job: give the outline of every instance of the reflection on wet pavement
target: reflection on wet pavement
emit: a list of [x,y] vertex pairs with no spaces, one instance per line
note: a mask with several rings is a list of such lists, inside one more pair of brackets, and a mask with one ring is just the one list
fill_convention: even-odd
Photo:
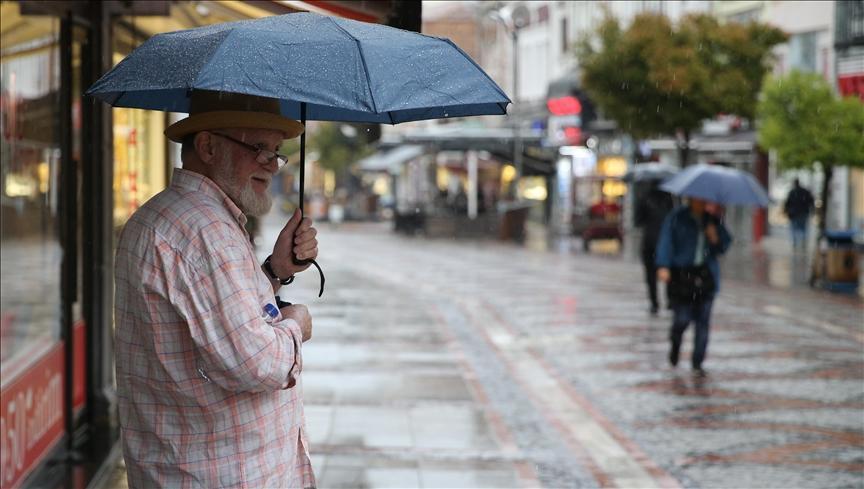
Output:
[[[400,237],[383,224],[346,224],[338,228],[321,228],[319,261],[329,277],[324,297],[317,299],[317,277],[305,273],[289,287],[290,301],[308,304],[315,320],[313,339],[304,346],[304,391],[312,460],[320,487],[695,487],[824,488],[864,486],[864,303],[859,297],[824,293],[795,285],[802,277],[768,253],[762,262],[731,257],[724,263],[725,285],[716,303],[705,376],[695,376],[687,367],[670,368],[667,363],[669,312],[648,316],[640,266],[624,252],[587,254],[569,247],[524,246],[487,241],[458,241]],[[265,233],[278,233],[278,215],[265,220]],[[686,333],[681,364],[687,366],[692,332]],[[122,464],[111,480],[122,486]]]
[[[305,384],[313,455],[322,487],[597,487],[830,487],[859,484],[864,462],[864,386],[864,308],[858,298],[821,293],[804,287],[768,287],[758,280],[728,271],[716,308],[706,377],[693,376],[687,368],[670,369],[666,362],[668,311],[655,318],[647,316],[639,266],[617,255],[534,249],[492,242],[411,239],[392,235],[385,226],[349,225],[322,233],[322,253],[328,254],[334,286],[318,305],[311,300],[316,320],[316,339],[307,346]],[[798,280],[790,269],[761,276],[767,280]],[[366,258],[366,249],[388,257],[386,266]],[[314,283],[298,287],[299,294],[314,295]]]
[[511,450],[504,448],[483,404],[477,401],[475,386],[466,378],[461,355],[429,306],[417,303],[415,298],[401,290],[383,286],[380,282],[337,263],[328,267],[328,289],[325,300],[313,306],[315,326],[314,338],[304,346],[304,389],[307,423],[315,469],[320,487],[516,487],[537,484],[530,467]]

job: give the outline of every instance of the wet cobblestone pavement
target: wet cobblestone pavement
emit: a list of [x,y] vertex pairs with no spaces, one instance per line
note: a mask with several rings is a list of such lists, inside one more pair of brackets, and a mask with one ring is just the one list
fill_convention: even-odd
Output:
[[[727,275],[715,308],[706,377],[693,376],[688,367],[669,368],[666,358],[669,312],[653,319],[647,313],[639,265],[611,256],[534,250],[490,241],[429,240],[394,235],[385,224],[344,225],[336,229],[324,225],[321,234],[321,263],[329,280],[324,298],[315,298],[316,277],[307,273],[298,283],[296,301],[309,303],[315,319],[315,337],[305,348],[305,391],[314,462],[321,487],[864,487],[864,307],[860,298],[800,290],[781,290],[744,282]],[[691,336],[688,330],[681,365],[688,365]]]
[[[324,223],[320,226],[320,263],[328,279],[324,297],[317,298],[317,273],[304,273],[286,291],[293,302],[309,304],[314,320],[313,339],[304,346],[304,388],[313,462],[320,488],[419,487],[820,488],[864,488],[864,302],[860,297],[836,295],[798,287],[783,289],[753,282],[751,274],[727,272],[714,310],[706,377],[693,376],[688,367],[672,369],[666,361],[669,311],[649,317],[640,265],[623,255],[586,254],[559,247],[532,247],[488,241],[432,240],[395,235],[387,224],[346,224],[336,228]],[[274,214],[265,219],[262,243],[272,243],[281,218]],[[687,331],[681,365],[688,365],[693,332]],[[122,462],[110,483],[124,486]],[[739,262],[723,266],[735,271],[749,267]]]

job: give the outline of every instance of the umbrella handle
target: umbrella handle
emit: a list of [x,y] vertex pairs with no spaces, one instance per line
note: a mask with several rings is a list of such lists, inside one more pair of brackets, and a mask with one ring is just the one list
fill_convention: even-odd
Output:
[[300,266],[310,264],[314,265],[319,272],[320,284],[318,297],[322,297],[323,293],[325,281],[325,277],[321,268],[319,264],[313,259],[301,260],[297,259],[296,253],[292,253],[292,262],[296,265]]

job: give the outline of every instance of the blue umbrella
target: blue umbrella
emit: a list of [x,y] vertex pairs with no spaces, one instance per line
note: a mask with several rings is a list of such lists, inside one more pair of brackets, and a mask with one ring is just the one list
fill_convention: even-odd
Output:
[[283,116],[302,120],[305,103],[305,119],[390,124],[417,120],[482,115],[504,115],[510,100],[491,78],[450,40],[379,25],[309,13],[298,13],[220,24],[156,35],[145,42],[85,92],[114,106],[180,112],[189,112],[189,92],[194,89],[239,93],[281,99]]
[[771,201],[764,189],[751,174],[732,168],[716,165],[699,164],[686,168],[676,175],[671,177],[661,184],[660,189],[678,195],[698,198],[726,205],[753,205],[766,208]]
[[[394,124],[408,121],[480,115],[504,115],[510,100],[495,82],[466,54],[449,40],[384,26],[309,13],[298,13],[226,23],[156,35],[145,42],[89,88],[86,93],[113,106],[189,113],[191,91],[198,90],[238,93],[279,99],[282,115],[302,121],[315,120]],[[299,207],[302,213],[305,181],[305,131],[300,137]],[[323,293],[324,275],[313,260],[321,275],[319,297]]]

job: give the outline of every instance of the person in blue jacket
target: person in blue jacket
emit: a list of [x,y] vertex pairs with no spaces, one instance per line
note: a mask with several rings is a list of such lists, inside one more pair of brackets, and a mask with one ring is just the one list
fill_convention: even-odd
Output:
[[678,362],[683,334],[691,322],[695,322],[694,350],[691,359],[694,372],[704,374],[702,367],[706,355],[709,333],[710,318],[714,297],[719,289],[720,275],[717,257],[726,252],[733,238],[718,217],[706,211],[707,201],[691,197],[687,204],[672,211],[666,218],[661,229],[655,259],[658,270],[658,278],[668,284],[674,313],[670,334],[671,346],[668,359],[674,367]]

